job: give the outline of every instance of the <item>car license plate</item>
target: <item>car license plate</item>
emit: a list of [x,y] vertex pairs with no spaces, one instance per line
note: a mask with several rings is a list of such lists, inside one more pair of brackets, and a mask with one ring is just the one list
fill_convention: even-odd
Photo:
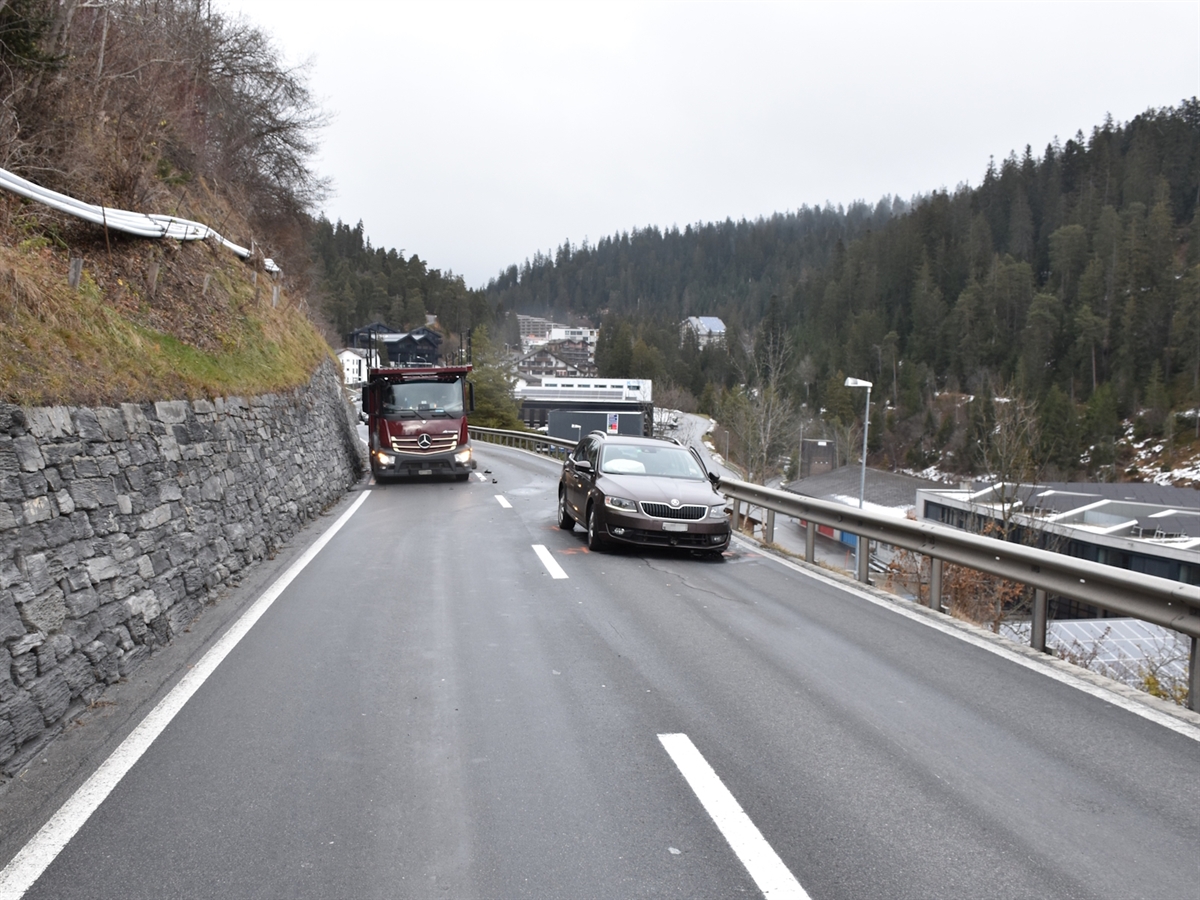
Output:
[[432,475],[432,469],[425,469],[423,470],[418,470],[418,475]]
[[663,522],[663,531],[680,532],[686,532],[688,529],[688,525],[684,523]]

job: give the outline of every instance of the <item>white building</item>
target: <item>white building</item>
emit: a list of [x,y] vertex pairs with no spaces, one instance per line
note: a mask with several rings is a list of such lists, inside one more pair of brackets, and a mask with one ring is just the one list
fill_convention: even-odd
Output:
[[365,382],[367,377],[367,371],[369,367],[378,367],[376,356],[375,352],[362,349],[347,348],[339,351],[337,355],[343,367],[343,375],[344,383],[348,385],[359,384]]
[[681,324],[681,342],[689,332],[695,335],[699,347],[703,348],[710,344],[724,344],[726,333],[726,327],[724,323],[719,317],[703,316],[692,316],[684,320]]

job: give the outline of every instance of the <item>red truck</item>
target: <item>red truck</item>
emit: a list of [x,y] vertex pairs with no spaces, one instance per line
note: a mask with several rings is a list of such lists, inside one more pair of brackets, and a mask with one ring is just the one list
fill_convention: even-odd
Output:
[[369,449],[372,472],[377,481],[404,476],[452,475],[459,480],[466,480],[476,465],[469,442],[467,412],[474,409],[474,392],[466,377],[473,369],[468,365],[444,367],[372,368],[362,389],[362,411],[369,428]]

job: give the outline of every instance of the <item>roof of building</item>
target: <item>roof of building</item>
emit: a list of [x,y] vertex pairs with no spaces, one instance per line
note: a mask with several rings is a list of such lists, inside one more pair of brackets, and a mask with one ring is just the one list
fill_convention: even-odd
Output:
[[693,328],[714,334],[723,334],[726,330],[725,324],[719,317],[707,316],[691,316],[686,320]]
[[[864,505],[884,510],[908,511],[916,507],[916,491],[921,488],[939,487],[939,483],[907,475],[867,468],[865,474]],[[857,506],[863,471],[860,466],[843,466],[824,473],[813,475],[783,486],[787,491],[811,498]]]

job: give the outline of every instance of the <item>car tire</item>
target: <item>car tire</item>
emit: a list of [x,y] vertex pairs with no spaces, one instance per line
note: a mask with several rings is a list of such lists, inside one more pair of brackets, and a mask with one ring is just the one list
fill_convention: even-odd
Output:
[[576,524],[568,509],[565,497],[565,491],[560,487],[558,494],[558,528],[568,531],[573,531]]
[[587,523],[587,545],[590,551],[598,551],[603,549],[605,544],[599,533],[599,529],[598,516],[594,505],[588,508]]

